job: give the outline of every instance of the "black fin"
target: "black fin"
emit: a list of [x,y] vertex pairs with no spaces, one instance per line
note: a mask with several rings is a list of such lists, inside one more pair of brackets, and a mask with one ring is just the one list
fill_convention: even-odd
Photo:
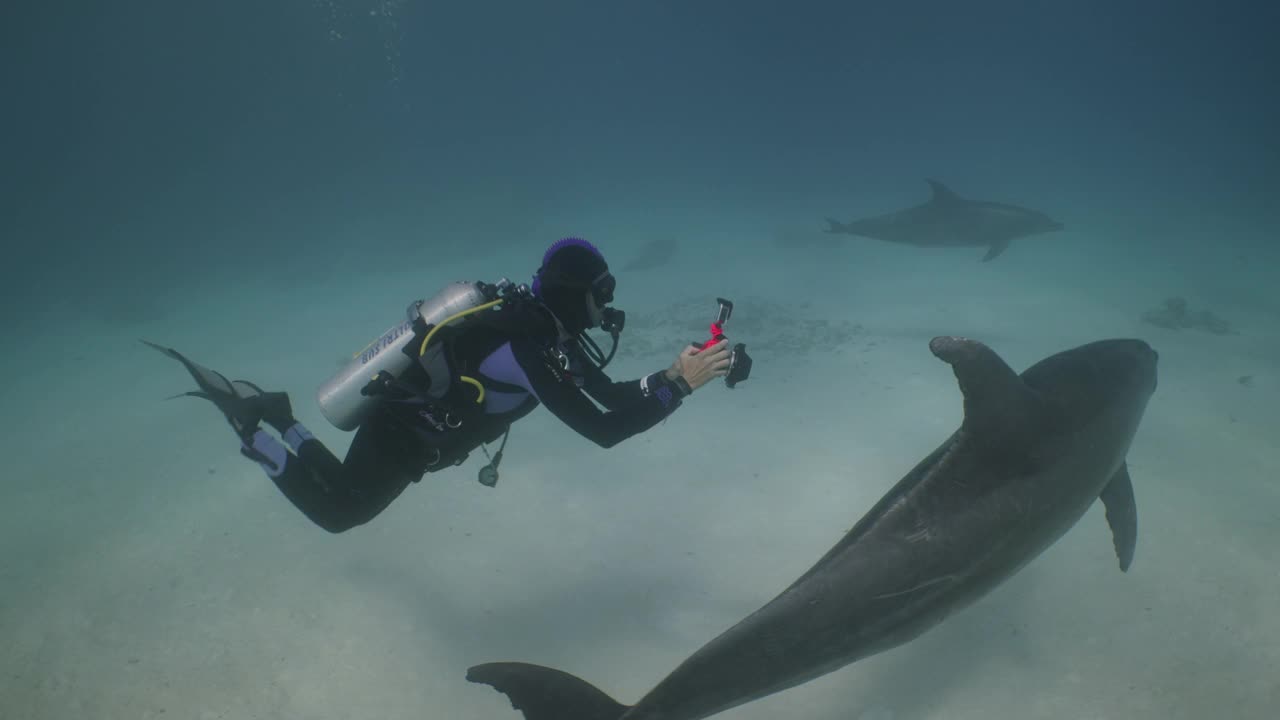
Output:
[[524,663],[500,662],[478,665],[469,669],[466,676],[468,681],[489,685],[508,696],[513,708],[522,712],[526,720],[617,720],[631,708],[615,701],[597,688],[570,674],[551,668]]
[[999,434],[1005,437],[1021,435],[1027,429],[1037,407],[1037,396],[1003,360],[999,355],[982,343],[963,337],[935,337],[929,344],[934,355],[952,366],[964,398],[964,426],[980,432]]
[[1009,247],[1011,240],[1005,239],[1006,240],[997,241],[991,244],[988,251],[982,259],[983,262],[987,262],[999,256]]
[[144,344],[180,362],[187,370],[205,395],[196,395],[202,397],[221,395],[236,396],[236,392],[231,382],[222,374],[193,362],[177,351],[173,349],[145,340],[139,340]]
[[1114,546],[1122,572],[1128,570],[1134,558],[1137,535],[1137,516],[1135,499],[1131,481],[1127,468],[1127,463],[1122,463],[1100,495],[1106,511],[1106,518],[1112,530]]
[[196,383],[199,389],[179,394],[173,397],[188,396],[202,398],[210,401],[222,412],[233,429],[243,440],[251,437],[256,430],[261,417],[261,402],[255,402],[256,396],[262,394],[260,388],[246,381],[230,381],[220,373],[190,360],[176,350],[145,340],[139,340],[144,344],[180,362]]
[[943,204],[948,204],[962,202],[962,198],[942,183],[931,179],[926,180],[930,187],[932,192],[931,202]]

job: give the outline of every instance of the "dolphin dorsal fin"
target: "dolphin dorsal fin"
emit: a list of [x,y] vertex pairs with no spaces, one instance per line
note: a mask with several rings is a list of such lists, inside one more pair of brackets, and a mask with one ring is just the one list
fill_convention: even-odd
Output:
[[1029,429],[1037,406],[1037,396],[996,352],[981,342],[959,337],[936,337],[929,344],[934,355],[952,366],[964,398],[964,418],[963,427],[984,434],[991,433],[1006,438],[1020,436]]
[[931,202],[937,204],[949,204],[963,202],[962,198],[941,182],[931,179],[926,180],[930,187],[932,192]]

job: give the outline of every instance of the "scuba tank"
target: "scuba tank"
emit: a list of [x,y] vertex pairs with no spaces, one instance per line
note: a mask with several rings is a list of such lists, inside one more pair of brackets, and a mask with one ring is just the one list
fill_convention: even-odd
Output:
[[[416,327],[420,322],[432,330],[442,325],[460,321],[465,322],[472,315],[501,303],[499,293],[509,287],[510,282],[504,279],[496,286],[481,282],[452,282],[430,299],[416,301],[407,307],[405,320],[389,329],[353,357],[345,366],[318,389],[317,398],[322,414],[336,427],[345,431],[354,430],[360,425],[379,400],[375,397],[364,393],[364,389],[375,377],[385,372],[396,378],[409,369],[420,353],[418,348],[407,347],[418,335]],[[424,348],[434,333],[430,333],[422,344]]]

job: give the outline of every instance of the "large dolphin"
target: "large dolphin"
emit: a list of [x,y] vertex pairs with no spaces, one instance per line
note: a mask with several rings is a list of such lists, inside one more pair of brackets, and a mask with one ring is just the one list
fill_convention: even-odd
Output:
[[1125,457],[1156,383],[1157,354],[1144,341],[1127,339],[1100,341],[1050,356],[1018,375],[988,346],[964,338],[940,337],[929,343],[933,354],[952,366],[965,401],[962,426],[893,487],[825,556],[776,598],[695,652],[634,706],[621,705],[581,679],[557,670],[531,664],[500,662],[471,667],[466,678],[503,691],[528,720],[696,720],[812,680],[855,661],[908,642],[1001,584],[1063,535],[1101,497],[1122,571],[1130,567],[1136,540],[1136,509]]
[[843,233],[897,243],[926,247],[988,247],[983,261],[992,260],[1006,250],[1013,240],[1037,234],[1060,230],[1063,226],[1043,213],[1013,205],[964,199],[939,182],[927,179],[933,194],[928,202],[893,213],[843,223],[827,217],[829,235]]

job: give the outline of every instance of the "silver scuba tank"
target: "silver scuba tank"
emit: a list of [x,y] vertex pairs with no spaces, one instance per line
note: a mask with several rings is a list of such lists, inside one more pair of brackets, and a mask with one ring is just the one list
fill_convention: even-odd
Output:
[[377,402],[377,398],[364,395],[362,390],[374,376],[383,371],[398,377],[410,367],[413,361],[410,355],[404,352],[405,346],[414,338],[413,325],[419,316],[430,326],[434,326],[457,314],[477,307],[491,300],[482,289],[482,283],[458,281],[448,284],[431,299],[416,301],[408,306],[405,320],[389,329],[353,357],[345,366],[318,389],[317,398],[322,413],[337,428],[347,431],[354,430],[360,425]]

